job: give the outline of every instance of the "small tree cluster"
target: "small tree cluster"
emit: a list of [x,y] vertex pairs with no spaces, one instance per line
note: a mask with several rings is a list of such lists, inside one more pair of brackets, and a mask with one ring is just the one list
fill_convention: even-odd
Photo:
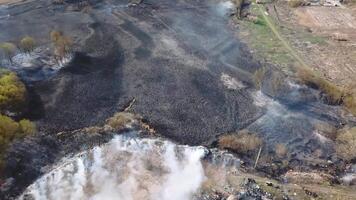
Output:
[[35,124],[30,121],[26,119],[23,119],[18,122],[15,121],[9,117],[2,115],[0,115],[0,146],[3,147],[1,150],[5,150],[3,149],[11,142],[15,139],[21,138],[25,136],[34,134],[36,132],[36,128]]
[[54,54],[60,59],[71,53],[73,43],[71,38],[64,35],[61,32],[57,31],[53,31],[50,33],[50,37],[54,47]]
[[3,113],[6,111],[16,111],[17,109],[23,105],[26,99],[26,89],[24,84],[23,84],[15,73],[7,71],[2,71],[0,75],[0,112]]
[[[26,53],[29,53],[34,50],[36,42],[35,41],[32,37],[26,36],[23,38],[22,38],[18,46],[19,46],[19,49]],[[12,62],[12,57],[15,55],[17,48],[15,44],[9,42],[5,42],[1,44],[0,43],[0,48],[7,59],[11,62]]]

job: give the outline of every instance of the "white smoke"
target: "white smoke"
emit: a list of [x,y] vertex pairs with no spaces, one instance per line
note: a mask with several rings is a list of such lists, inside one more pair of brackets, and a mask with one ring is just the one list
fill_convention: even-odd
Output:
[[128,200],[150,199],[155,200],[185,200],[192,199],[194,194],[198,191],[205,179],[204,170],[200,159],[205,155],[205,149],[201,147],[192,147],[177,145],[167,141],[163,141],[156,139],[140,139],[121,135],[116,137],[109,143],[100,147],[96,147],[92,150],[78,155],[66,161],[61,165],[39,179],[29,187],[19,199],[23,199],[27,195],[31,195],[37,200],[83,200],[87,199],[94,200],[109,200],[113,199]]
[[232,13],[234,8],[234,4],[229,0],[227,1],[220,2],[216,5],[216,10],[219,15],[221,16],[225,16],[229,13]]

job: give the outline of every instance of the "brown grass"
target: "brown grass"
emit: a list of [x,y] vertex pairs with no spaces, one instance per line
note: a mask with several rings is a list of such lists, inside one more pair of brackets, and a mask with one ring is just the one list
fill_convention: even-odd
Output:
[[297,74],[298,77],[301,82],[306,85],[320,90],[326,95],[327,101],[329,104],[336,105],[343,105],[354,115],[356,115],[356,94],[352,89],[348,88],[341,88],[326,80],[317,75],[312,71],[304,68],[305,69],[298,69]]
[[344,96],[344,92],[338,87],[330,82],[320,77],[310,70],[304,69],[299,69],[297,73],[299,78],[302,83],[313,88],[319,89],[320,90],[326,95],[327,101],[330,104],[337,105],[341,104]]
[[336,139],[336,152],[339,157],[345,160],[349,160],[356,159],[356,127],[352,127],[352,128],[340,131]]
[[295,8],[305,5],[305,2],[302,0],[289,0],[288,3],[289,6],[293,8]]
[[288,151],[287,147],[283,144],[276,144],[275,147],[275,152],[277,157],[282,158],[283,158],[287,155]]
[[271,88],[272,91],[271,91],[273,95],[277,95],[279,90],[285,85],[284,79],[285,80],[284,76],[280,73],[273,73],[271,79],[272,77]]
[[263,142],[262,139],[257,136],[246,131],[240,131],[242,132],[225,135],[224,135],[219,138],[219,147],[223,149],[228,149],[234,151],[238,153],[247,153],[247,152],[255,150],[261,146]]
[[255,71],[253,75],[253,79],[255,86],[257,89],[261,89],[263,80],[266,75],[267,71],[267,69],[263,67]]
[[134,117],[133,114],[129,113],[121,112],[119,113],[117,113],[112,117],[107,120],[107,124],[115,130],[119,130],[125,128],[129,123],[133,121]]
[[346,88],[345,90],[345,94],[343,99],[343,103],[348,110],[353,114],[356,115],[356,91],[352,88]]

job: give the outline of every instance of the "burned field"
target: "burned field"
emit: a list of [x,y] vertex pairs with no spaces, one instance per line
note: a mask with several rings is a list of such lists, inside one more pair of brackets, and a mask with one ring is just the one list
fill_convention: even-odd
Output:
[[[58,133],[66,133],[87,127],[104,125],[106,119],[123,110],[133,101],[129,111],[138,115],[160,135],[181,144],[198,145],[216,147],[219,136],[229,133],[237,133],[244,129],[257,135],[262,141],[265,159],[258,169],[268,174],[280,174],[291,168],[302,169],[316,169],[320,165],[328,165],[330,160],[334,163],[341,162],[336,157],[333,141],[326,137],[329,131],[318,127],[330,123],[330,130],[341,128],[346,125],[355,126],[356,120],[338,105],[328,105],[319,90],[296,84],[294,80],[280,73],[271,66],[262,66],[258,61],[253,60],[249,50],[235,35],[239,28],[231,26],[229,19],[233,5],[220,1],[207,1],[149,0],[137,5],[130,5],[126,0],[112,1],[91,1],[90,9],[78,9],[74,3],[56,4],[46,1],[31,1],[0,8],[0,31],[0,41],[15,42],[27,34],[36,39],[38,48],[24,58],[16,54],[12,63],[4,62],[4,66],[18,73],[28,89],[30,98],[28,110],[24,115],[37,123],[40,133],[38,137],[25,145],[40,145],[40,153],[45,154],[53,142],[56,149],[51,151],[50,158],[29,154],[37,159],[31,168],[39,168],[29,176],[27,170],[16,178],[28,178],[12,191],[19,192],[41,173],[40,168],[68,153],[78,145],[88,145],[94,141],[62,139],[70,144],[60,144]],[[48,34],[54,30],[60,31],[73,39],[73,52],[65,63],[49,62],[53,48]],[[273,171],[268,160],[277,145],[287,146],[289,166],[282,169]],[[260,86],[256,87],[256,70],[267,69],[260,81]],[[20,161],[11,173],[24,172]],[[25,148],[17,149],[19,145],[9,154],[15,157]],[[251,165],[254,155],[241,155]],[[42,140],[37,138],[47,136]]]
[[[137,99],[132,111],[140,114],[146,119],[161,133],[184,143],[195,144],[209,143],[218,134],[243,128],[249,121],[257,116],[257,110],[252,104],[253,100],[246,91],[251,83],[249,76],[259,65],[251,62],[238,41],[234,39],[226,20],[228,9],[223,7],[218,11],[213,4],[206,2],[185,3],[169,2],[148,2],[135,7],[127,7],[127,1],[113,3],[107,2],[98,2],[90,14],[64,11],[60,6],[49,5],[20,14],[21,10],[37,6],[38,1],[13,7],[9,12],[13,17],[0,25],[7,34],[1,35],[1,40],[12,40],[24,34],[29,34],[36,38],[46,38],[52,29],[60,30],[74,38],[76,53],[72,61],[54,75],[29,83],[41,99],[38,106],[42,107],[43,113],[37,113],[41,129],[53,133],[97,124],[122,109],[131,99]],[[222,72],[238,78],[245,86],[234,91],[229,91],[220,79]],[[24,73],[24,77],[33,75]],[[40,68],[27,70],[44,70]],[[201,23],[208,19],[209,23]],[[22,30],[16,30],[18,26]]]

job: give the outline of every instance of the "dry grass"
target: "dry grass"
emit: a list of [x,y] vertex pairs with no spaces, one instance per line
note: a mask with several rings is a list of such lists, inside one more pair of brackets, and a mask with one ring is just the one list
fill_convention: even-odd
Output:
[[332,140],[335,140],[337,136],[337,129],[333,126],[325,122],[319,122],[314,125],[314,129],[320,134]]
[[280,73],[275,73],[277,72],[273,73],[271,79],[272,79],[271,86],[271,91],[273,95],[277,95],[279,90],[285,85],[285,77]]
[[255,71],[253,75],[253,79],[255,86],[257,89],[261,89],[263,80],[266,75],[267,71],[267,69],[263,67]]
[[343,88],[344,94],[343,100],[343,104],[352,114],[356,115],[356,83],[353,83]]
[[356,159],[356,127],[352,127],[352,128],[345,130],[341,130],[338,135],[336,139],[336,152],[339,157],[345,160],[349,160]]
[[280,158],[284,158],[288,153],[288,151],[287,147],[283,144],[276,144],[275,146],[275,150],[276,156]]
[[299,69],[297,73],[299,78],[302,83],[313,88],[319,89],[320,90],[326,95],[327,101],[330,104],[337,105],[341,104],[344,96],[344,92],[338,87],[330,82],[320,77],[310,70],[304,69]]
[[124,128],[130,123],[134,120],[134,115],[130,113],[120,112],[121,113],[117,113],[112,117],[107,120],[107,124],[115,130],[119,130]]
[[289,0],[288,3],[289,6],[293,8],[295,8],[305,5],[305,1],[301,0]]
[[354,91],[351,90],[353,89],[347,88],[340,88],[332,83],[322,78],[314,73],[313,71],[305,69],[298,69],[297,74],[298,77],[302,83],[313,88],[315,88],[321,90],[326,96],[327,101],[329,104],[336,105],[344,105],[352,114],[356,115],[356,95]]
[[219,147],[223,149],[228,149],[238,153],[247,153],[247,152],[255,150],[261,146],[263,142],[262,139],[257,136],[246,131],[240,131],[242,132],[226,135],[224,135],[219,138]]

